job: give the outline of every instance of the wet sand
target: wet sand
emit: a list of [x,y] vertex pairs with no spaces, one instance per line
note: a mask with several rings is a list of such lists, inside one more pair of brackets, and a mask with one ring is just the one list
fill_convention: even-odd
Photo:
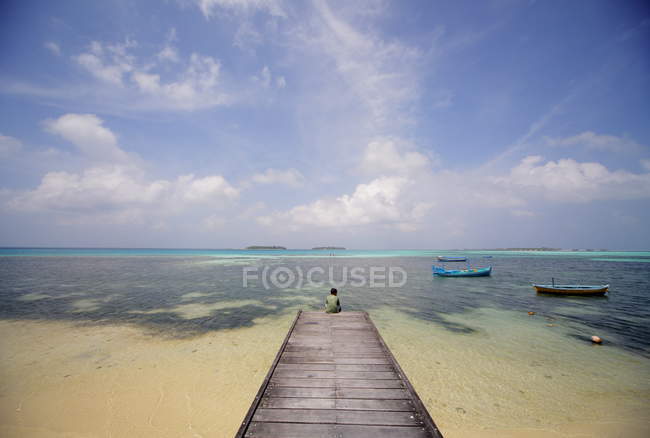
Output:
[[[82,326],[62,322],[0,321],[0,436],[8,437],[233,437],[296,314],[292,308],[280,317],[259,319],[253,327],[211,332],[188,339],[177,339],[131,326]],[[539,437],[649,437],[650,376],[648,360],[620,351],[593,346],[587,343],[566,346],[567,340],[558,331],[541,329],[547,323],[541,319],[538,327],[516,316],[481,312],[472,317],[476,332],[465,336],[385,308],[371,315],[446,438]]]

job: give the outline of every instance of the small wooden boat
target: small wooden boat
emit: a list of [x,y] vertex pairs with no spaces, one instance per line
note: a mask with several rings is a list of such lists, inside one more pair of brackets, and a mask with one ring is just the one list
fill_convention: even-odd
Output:
[[438,256],[437,259],[441,262],[466,262],[468,258],[464,257],[452,257],[442,256]]
[[433,266],[433,274],[438,276],[449,277],[472,277],[489,276],[491,273],[491,266],[483,268],[471,268],[459,270],[448,270],[442,267]]
[[532,286],[536,289],[537,293],[555,294],[564,295],[579,295],[583,296],[598,295],[603,295],[608,291],[609,285],[560,285],[552,284],[550,285],[534,284]]

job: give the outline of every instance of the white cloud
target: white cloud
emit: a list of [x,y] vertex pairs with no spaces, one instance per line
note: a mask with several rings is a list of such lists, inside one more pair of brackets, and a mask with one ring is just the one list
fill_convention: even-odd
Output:
[[419,86],[418,65],[423,60],[423,53],[416,49],[395,41],[388,41],[376,34],[366,25],[362,31],[340,16],[336,15],[326,2],[318,1],[314,3],[318,19],[309,21],[294,34],[294,41],[299,41],[309,52],[327,56],[334,61],[337,74],[347,85],[351,94],[356,95],[369,112],[373,123],[377,125],[410,122],[406,105],[417,99]]
[[128,155],[118,146],[116,135],[109,129],[103,126],[103,121],[93,114],[66,114],[56,119],[49,119],[44,122],[45,129],[50,132],[59,135],[76,146],[86,157],[97,160],[113,162],[127,162],[129,159]]
[[223,229],[227,222],[226,219],[221,216],[217,215],[210,215],[202,220],[201,225],[204,230],[209,231],[217,231]]
[[533,212],[528,210],[511,210],[511,214],[516,217],[534,217],[537,215]]
[[22,149],[22,143],[17,139],[13,137],[0,134],[0,159],[5,159],[13,155]]
[[643,199],[650,198],[650,173],[637,174],[621,170],[611,171],[601,164],[596,162],[578,162],[572,159],[563,159],[542,164],[543,158],[539,156],[528,156],[512,169],[508,176],[495,179],[501,186],[510,186],[523,197],[529,199],[537,197],[542,197],[552,201],[569,202],[588,202],[598,200],[610,200]]
[[256,46],[260,45],[263,41],[262,35],[256,30],[250,22],[246,21],[240,24],[233,38],[233,46],[237,47],[246,52],[253,53]]
[[32,212],[51,212],[60,223],[110,223],[149,222],[155,225],[167,216],[185,213],[186,209],[202,206],[213,210],[227,205],[239,197],[239,190],[234,187],[221,175],[196,176],[192,174],[180,176],[174,179],[149,179],[136,160],[128,160],[128,154],[119,147],[116,135],[103,125],[103,121],[93,114],[67,114],[57,119],[45,121],[46,129],[61,136],[75,145],[84,156],[94,158],[97,162],[87,169],[77,172],[55,171],[47,172],[35,189],[15,193],[8,205],[14,210]]
[[286,79],[282,76],[277,76],[274,78],[268,66],[264,66],[260,73],[257,75],[253,76],[253,80],[258,83],[264,88],[270,88],[274,83],[277,88],[284,88],[286,85]]
[[351,195],[343,195],[334,199],[324,200],[319,200],[309,204],[297,206],[286,212],[275,213],[274,215],[259,217],[258,222],[264,225],[272,225],[277,223],[288,224],[295,228],[305,226],[328,227],[338,227],[377,224],[387,224],[402,227],[422,217],[428,206],[422,203],[409,204],[403,196],[405,190],[413,183],[404,177],[380,177],[366,184],[359,184]]
[[192,174],[178,177],[176,184],[176,191],[184,201],[195,203],[207,203],[218,200],[221,198],[232,199],[238,197],[239,191],[229,184],[225,178],[219,175],[215,175],[197,179]]
[[50,51],[53,55],[59,56],[61,55],[61,51],[60,47],[57,43],[50,41],[48,41],[44,43],[44,47]]
[[640,162],[642,166],[645,170],[650,171],[650,159],[641,159]]
[[41,211],[45,210],[58,211],[91,212],[96,210],[117,209],[123,209],[136,205],[150,204],[158,200],[164,191],[168,189],[169,183],[164,181],[144,182],[134,174],[131,169],[119,166],[94,167],[79,173],[57,172],[50,172],[45,175],[38,187],[19,196],[13,201],[13,205],[16,209],[28,211]]
[[538,156],[527,157],[503,176],[486,174],[481,170],[460,172],[445,170],[436,171],[422,166],[422,157],[408,155],[416,151],[399,151],[389,142],[378,142],[367,149],[361,166],[373,164],[375,169],[383,169],[384,175],[369,182],[357,185],[353,193],[296,206],[288,210],[258,217],[258,223],[270,227],[288,227],[293,230],[355,226],[385,226],[403,232],[415,231],[428,224],[435,224],[436,229],[455,235],[463,235],[470,227],[469,219],[492,210],[496,215],[501,210],[515,217],[528,218],[538,215],[527,206],[542,202],[579,203],[605,200],[650,199],[650,173],[636,174],[625,171],[611,171],[599,163],[581,163],[571,159],[545,162]]
[[254,76],[254,80],[260,83],[264,88],[268,88],[271,83],[271,75],[270,70],[268,66],[264,66],[262,70],[258,76]]
[[138,45],[134,41],[128,40],[124,44],[105,45],[97,41],[93,41],[90,46],[88,51],[74,57],[77,63],[83,67],[98,79],[116,85],[123,85],[123,75],[134,70],[135,58],[127,53],[129,49]]
[[[165,47],[147,62],[142,62],[129,53],[130,49],[137,46],[136,42],[128,40],[125,44],[107,45],[94,41],[87,51],[73,58],[95,77],[109,85],[118,86],[122,92],[135,93],[137,97],[129,108],[146,108],[180,110],[197,110],[226,104],[229,100],[226,94],[220,87],[220,63],[215,58],[192,53],[184,69],[180,69],[172,76],[167,69],[160,67],[162,63],[171,62],[180,65],[182,60],[176,48],[170,43],[177,38],[173,29]],[[165,77],[156,71],[158,69],[167,72]]]
[[251,178],[251,182],[259,184],[284,184],[290,186],[297,187],[303,184],[304,178],[302,174],[297,170],[292,168],[285,170],[281,170],[269,168],[265,172],[254,174]]
[[249,14],[258,11],[265,11],[274,16],[281,17],[285,17],[286,15],[279,1],[275,0],[196,0],[197,4],[206,18],[210,18],[219,10],[240,14]]
[[370,142],[365,149],[360,166],[365,173],[372,174],[392,174],[407,175],[418,171],[430,169],[432,165],[432,161],[425,155],[411,148],[396,139],[388,138],[379,138]]
[[605,150],[614,152],[637,151],[643,149],[640,145],[632,140],[626,138],[609,135],[598,134],[591,131],[586,131],[577,135],[563,138],[547,138],[547,143],[551,146],[561,147],[562,146],[572,146],[579,145],[584,146],[590,149]]
[[180,60],[177,49],[167,44],[158,54],[157,56],[159,60],[173,62],[179,62]]
[[189,65],[177,80],[163,83],[160,75],[148,73],[141,71],[135,71],[131,76],[139,91],[154,98],[162,105],[177,109],[191,110],[216,106],[227,102],[227,97],[218,87],[220,68],[220,63],[210,56],[201,56],[195,53],[191,55]]
[[23,192],[14,197],[9,204],[13,210],[35,212],[53,212],[61,215],[59,219],[67,223],[124,223],[130,221],[141,222],[147,220],[157,224],[161,217],[183,213],[186,208],[197,205],[202,205],[213,209],[225,206],[228,202],[238,197],[239,191],[233,187],[220,174],[200,178],[190,175],[181,176],[174,180],[148,180],[142,171],[129,166],[108,165],[89,168],[79,173],[63,172],[50,172],[45,175],[38,187],[33,190]]

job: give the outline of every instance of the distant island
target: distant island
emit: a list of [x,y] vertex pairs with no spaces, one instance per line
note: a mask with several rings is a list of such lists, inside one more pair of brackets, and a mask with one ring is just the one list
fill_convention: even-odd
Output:
[[288,248],[281,246],[265,246],[256,245],[252,246],[249,246],[244,249],[248,250],[285,250]]
[[561,248],[541,247],[522,247],[520,248],[500,248],[480,249],[478,250],[495,251],[540,251],[563,252],[603,252],[610,251],[607,249],[565,249]]
[[345,247],[329,246],[323,246],[321,247],[313,247],[312,250],[346,250],[346,248]]
[[562,251],[562,248],[539,247],[538,247],[524,247],[520,248],[500,248],[496,250],[509,251]]

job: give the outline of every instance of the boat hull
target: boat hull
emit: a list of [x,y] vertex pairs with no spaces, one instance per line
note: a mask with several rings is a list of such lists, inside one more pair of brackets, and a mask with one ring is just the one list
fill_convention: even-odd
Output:
[[452,257],[438,256],[437,259],[438,261],[443,262],[466,262],[468,258],[464,257]]
[[609,285],[589,286],[551,285],[540,285],[534,284],[533,287],[538,293],[548,294],[565,295],[590,296],[603,295],[608,292]]
[[466,270],[446,270],[441,268],[433,267],[433,274],[437,276],[446,277],[475,277],[490,276],[492,267],[482,268],[478,268]]

